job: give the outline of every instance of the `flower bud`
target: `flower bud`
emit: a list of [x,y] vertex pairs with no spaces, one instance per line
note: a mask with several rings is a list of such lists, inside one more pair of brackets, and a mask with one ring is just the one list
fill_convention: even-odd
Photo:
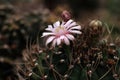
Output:
[[71,14],[66,10],[64,10],[61,15],[62,19],[66,22],[70,19],[71,19]]
[[93,30],[98,30],[98,28],[102,26],[102,22],[99,20],[92,20],[89,25],[91,27],[92,27]]

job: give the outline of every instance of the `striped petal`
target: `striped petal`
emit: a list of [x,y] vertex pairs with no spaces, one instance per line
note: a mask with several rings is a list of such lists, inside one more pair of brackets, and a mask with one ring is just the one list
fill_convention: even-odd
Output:
[[57,42],[57,39],[54,39],[52,43],[52,45],[54,48]]
[[69,29],[73,30],[71,29],[76,29],[80,30],[81,28],[80,24],[79,26],[72,27]]
[[72,23],[69,25],[68,25],[67,29],[71,28],[72,27],[78,25],[76,24],[78,23],[74,22]]
[[52,29],[53,28],[52,25],[48,25],[48,28]]
[[64,26],[67,28],[67,27],[74,21],[70,19],[69,22],[68,20]]
[[55,37],[56,36],[52,36],[48,38],[46,42],[46,46],[51,42],[52,42]]
[[61,39],[59,38],[57,38],[57,45],[60,45],[61,41]]
[[67,37],[64,37],[63,39],[66,45],[69,45],[70,43]]
[[64,26],[65,24],[64,20],[63,22],[62,20],[61,26]]
[[63,36],[60,36],[60,39],[63,40],[65,36],[61,35]]
[[48,26],[45,30],[49,31],[53,31],[53,29],[52,25],[48,25]]
[[75,39],[73,35],[69,34],[66,34],[67,38],[71,40],[74,40]]
[[54,28],[60,26],[60,21],[58,21],[53,24]]
[[53,29],[49,28],[44,29],[48,31],[53,31]]
[[75,30],[69,30],[69,32],[78,34],[82,34],[82,32]]
[[54,35],[54,33],[48,32],[44,32],[42,35],[42,37],[50,35]]

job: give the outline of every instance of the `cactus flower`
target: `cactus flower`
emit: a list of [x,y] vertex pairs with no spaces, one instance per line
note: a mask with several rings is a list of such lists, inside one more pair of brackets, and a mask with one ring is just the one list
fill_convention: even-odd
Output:
[[60,45],[62,43],[66,43],[64,44],[69,45],[70,44],[70,40],[74,40],[75,38],[73,34],[81,34],[81,33],[80,29],[81,31],[81,26],[77,24],[77,23],[70,19],[71,20],[69,20],[66,22],[63,21],[61,24],[60,21],[55,22],[53,25],[48,25],[48,26],[45,30],[48,32],[43,32],[42,37],[48,36],[48,37],[46,41],[46,46],[50,43],[52,43],[52,46],[55,47],[56,45]]

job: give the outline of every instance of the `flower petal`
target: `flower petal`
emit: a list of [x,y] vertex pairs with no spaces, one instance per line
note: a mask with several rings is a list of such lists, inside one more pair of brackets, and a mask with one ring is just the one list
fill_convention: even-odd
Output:
[[62,20],[61,26],[64,26],[65,24],[64,20],[63,22]]
[[55,37],[56,36],[52,36],[48,38],[46,42],[46,47],[47,45],[48,44],[53,41],[53,40]]
[[47,25],[49,26],[47,27],[52,29],[53,28],[52,25]]
[[45,30],[49,31],[53,31],[53,29],[51,28],[46,28]]
[[71,40],[74,40],[75,39],[73,35],[69,34],[66,34],[67,38]]
[[82,34],[82,32],[75,30],[69,30],[69,32],[78,34]]
[[76,24],[78,23],[74,22],[72,23],[69,25],[68,25],[67,29],[71,28],[72,27],[78,25]]
[[48,26],[45,30],[49,31],[53,31],[53,29],[52,25],[48,25]]
[[71,19],[69,21],[68,20],[64,26],[67,27],[74,21]]
[[69,29],[73,30],[71,29],[76,29],[80,30],[81,28],[80,24],[79,26],[72,27]]
[[42,35],[42,37],[50,35],[54,35],[54,33],[48,32],[44,32]]
[[67,37],[63,36],[65,37],[63,39],[66,45],[69,45],[70,43]]
[[57,45],[60,45],[61,41],[61,39],[59,38],[57,38]]
[[65,36],[61,35],[63,36],[60,36],[60,39],[63,40]]
[[60,21],[58,21],[54,23],[53,26],[56,27],[60,26]]
[[54,39],[52,45],[54,48],[57,42],[57,39]]

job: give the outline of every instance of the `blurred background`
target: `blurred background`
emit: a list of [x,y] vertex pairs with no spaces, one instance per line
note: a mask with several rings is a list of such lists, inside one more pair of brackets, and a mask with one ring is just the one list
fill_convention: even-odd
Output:
[[11,65],[10,62],[14,63],[13,62],[22,57],[22,51],[27,47],[25,46],[31,42],[35,42],[37,38],[37,36],[40,36],[44,30],[44,29],[47,25],[52,23],[58,20],[61,20],[61,14],[63,10],[67,10],[72,14],[72,18],[74,19],[84,27],[89,22],[94,19],[98,19],[106,23],[110,26],[114,26],[114,36],[119,36],[120,32],[120,0],[0,0],[0,80],[10,80],[11,75],[12,76],[15,76],[14,71],[14,65]]

